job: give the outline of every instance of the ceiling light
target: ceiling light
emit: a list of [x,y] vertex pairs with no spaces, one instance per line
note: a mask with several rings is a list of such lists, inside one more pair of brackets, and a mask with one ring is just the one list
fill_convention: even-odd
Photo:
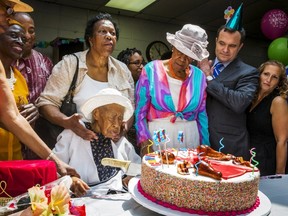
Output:
[[141,11],[142,10],[152,3],[156,1],[157,0],[111,0],[104,6],[115,8],[132,11],[137,12]]

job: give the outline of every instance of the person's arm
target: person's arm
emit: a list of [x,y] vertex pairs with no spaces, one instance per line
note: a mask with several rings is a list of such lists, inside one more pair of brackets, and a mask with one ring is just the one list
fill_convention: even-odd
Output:
[[279,96],[273,99],[270,111],[271,111],[272,117],[272,125],[274,134],[276,141],[276,174],[285,174],[285,170],[287,158],[287,152],[288,130],[288,106],[286,100]]
[[[224,85],[223,82],[220,82],[216,79],[208,82],[208,85],[206,90],[208,94],[222,103],[223,105],[236,113],[243,113],[249,105],[253,98],[258,85],[259,75],[257,69],[250,67],[250,68],[243,69],[247,71],[242,71],[243,75],[241,77],[237,82],[235,87],[232,89]],[[239,70],[244,70],[240,68]],[[234,72],[237,73],[237,71]]]
[[206,103],[207,93],[205,92],[201,102],[200,108],[197,119],[197,123],[199,130],[200,137],[201,139],[201,143],[199,144],[202,144],[210,146],[209,136],[208,125],[208,119],[206,109]]
[[52,73],[48,80],[44,90],[41,94],[36,103],[36,105],[39,109],[39,113],[46,119],[52,123],[60,126],[67,129],[71,129],[75,133],[84,139],[87,140],[97,139],[96,134],[90,130],[86,129],[84,126],[79,123],[79,121],[82,117],[81,115],[75,114],[69,117],[68,117],[60,111],[61,104],[63,99],[67,93],[72,81],[75,71],[75,67],[72,67],[76,64],[75,62],[76,60],[74,56],[65,56],[62,61],[55,65],[52,71]]
[[66,164],[59,160],[55,155],[51,154],[52,152],[38,136],[34,131],[26,120],[19,112],[17,107],[11,90],[6,80],[5,72],[1,60],[0,62],[0,120],[7,130],[11,131],[14,135],[18,137],[21,142],[22,142],[43,159],[47,159],[48,158],[56,163],[57,169],[60,175],[64,175],[69,174],[73,176],[78,176],[75,170],[70,167]]
[[143,153],[141,150],[141,156],[145,153],[147,152],[146,147],[144,147],[150,144],[149,139],[151,139],[150,133],[148,127],[147,118],[147,114],[151,103],[149,93],[149,83],[146,72],[143,68],[140,78],[136,86],[136,94],[135,98],[136,98],[135,120],[135,128],[137,132],[137,142],[140,147],[140,149],[144,151]]

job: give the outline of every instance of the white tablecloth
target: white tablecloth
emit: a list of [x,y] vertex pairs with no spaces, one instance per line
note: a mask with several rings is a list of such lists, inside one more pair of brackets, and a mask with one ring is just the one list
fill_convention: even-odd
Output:
[[[81,205],[85,203],[86,207],[87,216],[159,216],[161,215],[148,209],[135,202],[129,193],[123,194],[109,195],[96,198],[91,198],[87,197],[74,199],[75,204]],[[271,210],[270,216],[281,216],[288,215],[288,175],[282,175],[281,177],[275,178],[261,178],[259,190],[267,196],[270,200],[272,205]]]

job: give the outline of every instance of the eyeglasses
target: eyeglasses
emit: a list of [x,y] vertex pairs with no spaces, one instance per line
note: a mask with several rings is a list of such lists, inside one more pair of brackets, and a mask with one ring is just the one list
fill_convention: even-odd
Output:
[[129,64],[134,64],[139,67],[142,65],[144,65],[144,63],[145,62],[141,61],[137,60],[139,61],[129,62]]
[[0,5],[6,9],[6,12],[8,16],[12,15],[14,13],[14,9],[12,7],[8,6],[1,1],[0,0]]

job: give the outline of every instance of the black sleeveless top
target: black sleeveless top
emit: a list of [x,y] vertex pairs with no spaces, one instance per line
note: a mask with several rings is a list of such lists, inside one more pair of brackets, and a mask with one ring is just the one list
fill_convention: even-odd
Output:
[[272,124],[272,116],[270,112],[271,105],[274,98],[279,95],[275,92],[272,92],[267,96],[249,113],[250,107],[248,108],[247,117],[247,128],[249,133],[250,139],[250,149],[255,147],[256,155],[254,159],[259,162],[258,169],[259,167],[261,176],[267,175],[271,175],[275,174],[276,170],[276,142],[273,131]]

